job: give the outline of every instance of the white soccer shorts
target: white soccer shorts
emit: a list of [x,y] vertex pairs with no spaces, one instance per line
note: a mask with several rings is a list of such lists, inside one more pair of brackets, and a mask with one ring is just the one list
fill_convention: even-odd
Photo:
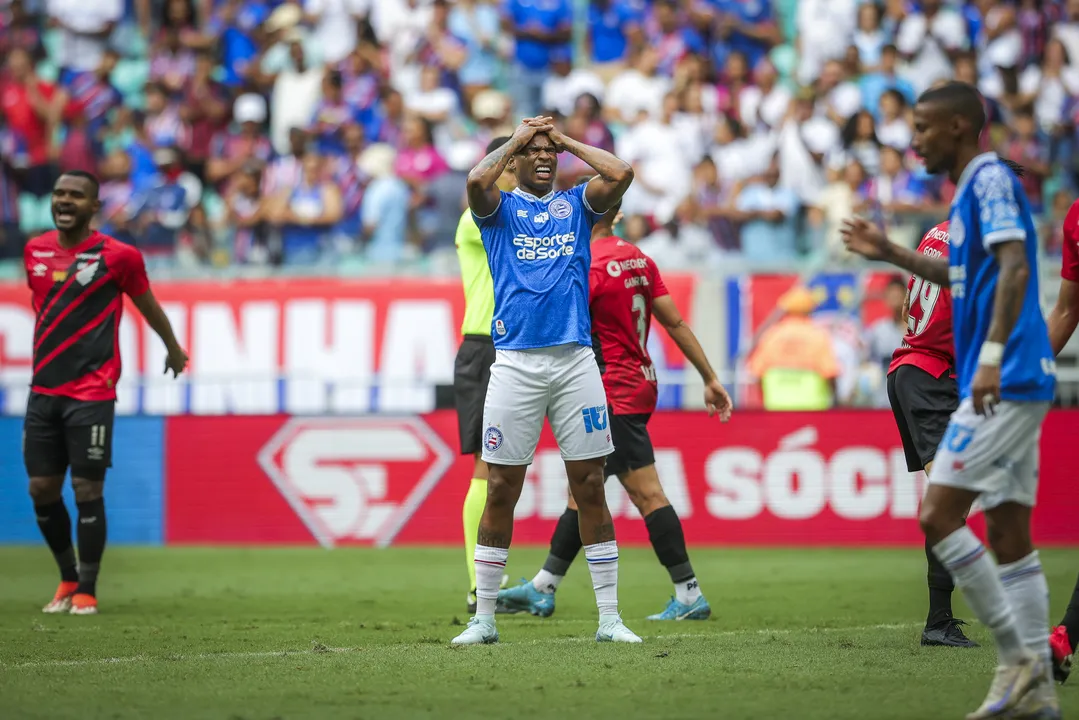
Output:
[[531,465],[545,416],[549,420],[563,458],[568,461],[593,459],[608,456],[613,450],[604,388],[592,348],[574,344],[530,350],[497,350],[485,399],[483,418],[482,459],[490,463],[512,466]]
[[1041,425],[1051,405],[1047,402],[1000,402],[991,416],[981,416],[974,411],[972,399],[964,400],[953,414],[935,458],[929,479],[929,483],[959,488],[979,493],[978,504],[984,509],[991,509],[1007,502],[1014,502],[1030,507],[1034,506],[1037,492]]

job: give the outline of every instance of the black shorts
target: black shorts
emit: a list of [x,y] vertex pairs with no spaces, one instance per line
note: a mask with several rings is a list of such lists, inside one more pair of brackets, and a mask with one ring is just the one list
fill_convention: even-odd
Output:
[[455,358],[453,387],[455,408],[457,413],[461,454],[470,455],[482,451],[483,419],[483,412],[486,393],[490,379],[490,369],[495,361],[495,351],[492,339],[488,336],[480,335],[465,335]]
[[105,470],[110,467],[115,405],[114,401],[81,401],[67,397],[30,393],[24,424],[23,452],[27,473],[32,477],[64,475],[70,465],[74,475],[79,475],[81,470],[91,480],[103,479]]
[[957,382],[946,374],[937,379],[916,366],[903,365],[888,375],[887,384],[889,399],[902,441],[909,472],[923,470],[934,458],[938,447],[944,435],[951,416],[958,406]]
[[606,458],[605,475],[609,477],[646,467],[655,463],[654,449],[646,427],[651,414],[639,414],[617,415],[611,414],[609,409],[611,437],[614,447],[613,453]]

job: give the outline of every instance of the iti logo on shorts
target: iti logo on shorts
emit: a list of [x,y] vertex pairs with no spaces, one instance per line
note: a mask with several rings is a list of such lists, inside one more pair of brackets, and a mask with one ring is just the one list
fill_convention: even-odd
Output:
[[293,418],[283,425],[257,455],[260,466],[317,541],[327,549],[339,544],[373,544],[382,548],[389,545],[452,465],[456,455],[421,418],[365,418]]
[[498,428],[491,426],[485,430],[484,437],[484,445],[487,450],[491,452],[498,450],[503,443],[504,438],[502,433]]
[[560,197],[551,202],[547,209],[550,215],[557,219],[562,220],[568,218],[572,213],[572,206],[568,201]]
[[501,319],[497,319],[495,323],[495,329],[496,333],[500,336],[504,336],[507,332],[506,327],[504,323]]
[[597,407],[583,408],[582,413],[586,435],[595,431],[601,431],[606,429],[608,424],[607,415],[607,408],[603,406],[595,406]]

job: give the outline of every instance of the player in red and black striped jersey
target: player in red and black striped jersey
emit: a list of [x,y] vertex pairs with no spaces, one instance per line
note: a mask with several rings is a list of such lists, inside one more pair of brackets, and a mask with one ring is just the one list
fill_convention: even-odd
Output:
[[[888,396],[903,444],[909,472],[923,470],[928,473],[951,416],[958,406],[958,392],[954,372],[954,354],[951,291],[913,274],[908,283],[906,310],[908,329],[900,347],[895,350],[888,374]],[[927,577],[930,605],[921,643],[927,646],[975,647],[976,643],[967,638],[960,627],[963,622],[953,617],[951,600],[955,587],[951,576],[932,551],[928,540],[925,549],[928,566]],[[929,229],[919,245],[917,252],[934,257],[947,257],[949,250],[948,221]]]
[[[606,476],[617,476],[644,519],[657,557],[668,571],[676,592],[664,611],[648,618],[656,620],[708,619],[710,611],[691,566],[681,523],[663,490],[656,470],[653,446],[646,425],[657,404],[658,390],[655,368],[646,348],[653,313],[700,374],[705,386],[705,402],[710,415],[718,413],[724,421],[730,418],[731,400],[712,369],[698,341],[672,301],[654,262],[635,246],[612,235],[620,213],[617,205],[598,221],[592,231],[590,283],[590,303],[593,343],[609,405],[608,412],[614,451],[606,460]],[[552,536],[548,559],[534,579],[499,593],[500,612],[528,612],[546,617],[554,612],[554,593],[582,546],[576,506],[572,497]]]
[[[1079,322],[1079,200],[1071,206],[1065,217],[1062,230],[1063,237],[1061,279],[1057,302],[1047,318],[1050,341],[1055,355],[1059,355],[1074,333]],[[1079,642],[1079,580],[1078,578],[1060,626],[1054,627],[1050,636],[1055,678],[1063,683],[1070,675],[1073,650]]]
[[[36,316],[31,387],[24,427],[24,458],[38,525],[59,566],[62,581],[44,613],[96,614],[96,580],[107,537],[103,490],[106,469],[110,467],[116,387],[121,371],[118,336],[125,293],[166,345],[165,371],[178,375],[186,366],[187,356],[177,342],[168,319],[151,292],[140,251],[91,229],[90,222],[100,207],[97,179],[85,172],[67,172],[58,179],[52,193],[52,215],[57,229],[30,240],[24,250],[25,269]],[[78,511],[77,559],[71,536],[71,520],[60,493],[69,467]]]

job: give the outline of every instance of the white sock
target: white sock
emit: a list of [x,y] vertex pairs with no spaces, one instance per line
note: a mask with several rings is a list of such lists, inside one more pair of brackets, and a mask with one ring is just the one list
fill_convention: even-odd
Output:
[[541,569],[532,581],[532,585],[537,591],[547,594],[554,594],[564,577],[561,575],[556,575],[550,572],[545,569]]
[[508,549],[490,547],[477,544],[474,556],[474,561],[476,573],[477,618],[493,624],[498,594],[504,570],[508,557]]
[[998,573],[1014,613],[1021,637],[1026,647],[1036,653],[1042,655],[1046,663],[1048,681],[1052,686],[1052,672],[1051,653],[1048,643],[1049,621],[1049,589],[1040,563],[1038,551],[1034,552],[1016,562],[999,566]]
[[1015,616],[994,562],[982,544],[967,526],[963,526],[935,545],[932,550],[949,572],[978,619],[992,631],[996,642],[1000,663],[1007,665],[1015,664],[1023,654],[1024,645]]
[[591,575],[601,621],[605,615],[617,615],[617,589],[618,555],[617,544],[614,540],[605,542],[584,546],[585,555]]
[[692,605],[701,595],[698,581],[694,576],[686,580],[675,584],[675,591],[676,599],[681,603],[687,605]]

